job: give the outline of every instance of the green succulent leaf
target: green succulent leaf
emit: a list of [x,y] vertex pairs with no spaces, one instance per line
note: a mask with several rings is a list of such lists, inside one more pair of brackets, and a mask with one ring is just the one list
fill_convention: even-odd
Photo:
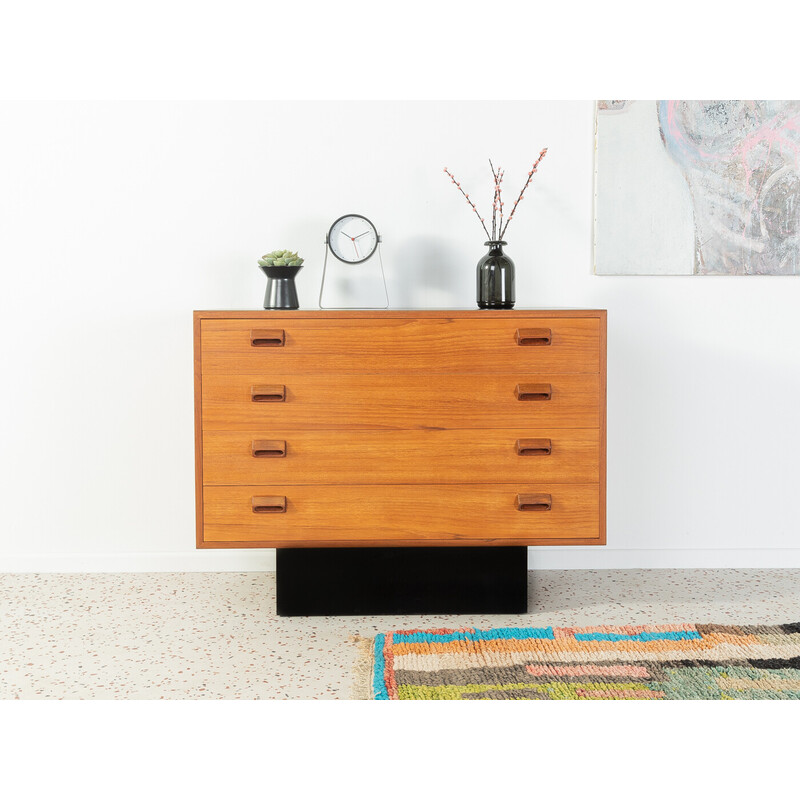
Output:
[[283,266],[287,265],[294,266],[300,266],[304,263],[304,259],[300,258],[297,252],[286,249],[272,251],[265,254],[258,260],[259,265],[264,266]]

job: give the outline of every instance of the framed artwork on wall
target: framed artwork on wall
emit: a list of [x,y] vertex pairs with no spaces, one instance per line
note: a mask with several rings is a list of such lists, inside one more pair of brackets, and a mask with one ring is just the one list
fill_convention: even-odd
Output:
[[703,101],[667,100],[651,101],[603,100],[596,103],[595,136],[594,256],[595,275],[800,275],[800,101]]

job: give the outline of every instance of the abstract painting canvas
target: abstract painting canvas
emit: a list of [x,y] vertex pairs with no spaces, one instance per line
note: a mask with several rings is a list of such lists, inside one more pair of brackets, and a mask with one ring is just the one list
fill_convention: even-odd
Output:
[[595,132],[595,274],[602,275],[800,275],[800,101],[644,101],[606,100],[597,102]]

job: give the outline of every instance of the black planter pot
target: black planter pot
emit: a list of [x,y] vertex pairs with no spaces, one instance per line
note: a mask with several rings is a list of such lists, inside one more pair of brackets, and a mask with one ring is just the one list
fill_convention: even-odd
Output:
[[291,310],[300,308],[294,279],[302,266],[259,266],[267,277],[267,283],[264,301],[264,309],[277,310]]
[[515,301],[515,269],[513,260],[505,255],[502,248],[508,243],[504,241],[488,241],[484,244],[490,248],[489,252],[480,259],[477,266],[477,304],[480,309],[513,309]]

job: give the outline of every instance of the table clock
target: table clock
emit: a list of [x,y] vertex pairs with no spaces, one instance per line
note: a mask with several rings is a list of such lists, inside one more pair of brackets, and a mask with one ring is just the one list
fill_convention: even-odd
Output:
[[[377,278],[379,271],[385,301],[384,305],[375,306],[357,305],[351,308],[388,308],[389,304],[388,294],[380,251],[381,238],[374,224],[364,216],[359,214],[345,214],[334,221],[325,237],[325,255],[319,301],[320,308],[331,308],[323,303],[326,278],[328,274],[328,257],[329,253],[345,267],[337,271],[342,279],[352,278],[363,284]],[[331,261],[331,272],[335,267]]]

